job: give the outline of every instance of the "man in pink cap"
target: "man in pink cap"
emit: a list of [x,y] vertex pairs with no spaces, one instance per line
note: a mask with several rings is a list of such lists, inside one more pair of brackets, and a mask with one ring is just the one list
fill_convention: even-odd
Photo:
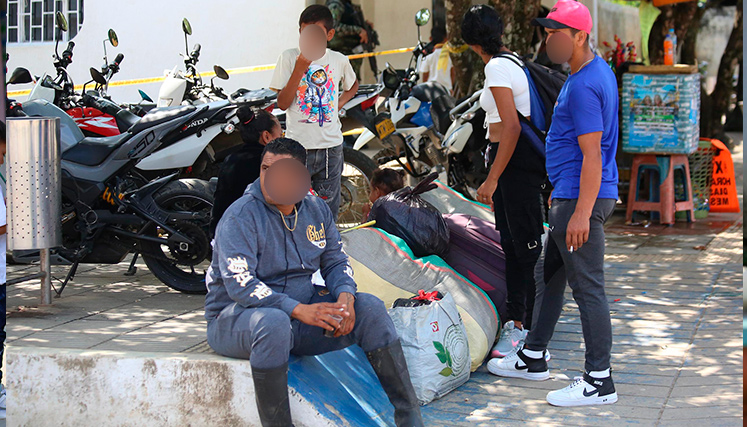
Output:
[[566,282],[572,289],[574,298],[578,305],[586,349],[584,374],[567,387],[548,393],[547,401],[554,406],[570,406],[610,404],[618,400],[610,370],[612,338],[609,308],[604,288],[604,253],[605,245],[604,224],[613,213],[618,195],[618,174],[615,160],[618,134],[618,95],[616,78],[604,60],[593,53],[589,46],[589,35],[593,25],[590,13],[583,4],[570,0],[560,0],[545,18],[533,20],[533,24],[545,27],[548,33],[547,54],[554,63],[569,63],[571,72],[558,97],[546,142],[546,166],[549,177],[554,187],[549,215],[550,236],[535,270],[537,292],[532,327],[522,349],[508,357],[490,360],[488,370],[496,375],[534,380],[549,379],[548,366],[544,356],[562,310]]

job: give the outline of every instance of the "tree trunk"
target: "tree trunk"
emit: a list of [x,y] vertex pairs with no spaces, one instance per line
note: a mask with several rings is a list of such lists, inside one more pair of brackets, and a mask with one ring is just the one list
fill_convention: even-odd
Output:
[[651,65],[662,65],[664,62],[664,41],[670,29],[675,29],[675,33],[679,42],[682,46],[682,59],[694,60],[694,45],[696,33],[692,34],[690,31],[692,25],[699,28],[700,17],[702,17],[702,12],[698,7],[698,2],[687,2],[664,6],[660,7],[661,13],[653,25],[650,35],[648,44],[649,50],[649,57]]
[[498,11],[504,22],[504,26],[503,43],[510,49],[517,52],[521,55],[530,54],[532,38],[536,28],[531,24],[531,20],[537,17],[541,6],[540,0],[490,0],[490,4]]
[[461,36],[461,25],[464,14],[468,11],[471,6],[471,0],[445,0],[447,37],[450,47],[458,52],[451,52],[451,57],[456,74],[455,89],[455,96],[458,98],[471,94],[483,80],[483,64],[479,57],[466,46]]
[[702,115],[701,126],[701,135],[708,137],[719,137],[723,132],[722,118],[729,112],[732,96],[735,90],[733,78],[736,67],[743,57],[743,13],[742,8],[744,0],[738,0],[736,9],[735,24],[720,62],[715,87],[704,104],[708,106],[709,114]]

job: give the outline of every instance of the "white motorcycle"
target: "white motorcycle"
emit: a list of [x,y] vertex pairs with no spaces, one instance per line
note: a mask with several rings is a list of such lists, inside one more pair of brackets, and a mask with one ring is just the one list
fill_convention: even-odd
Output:
[[214,85],[214,79],[228,80],[229,76],[225,69],[215,64],[213,68],[215,75],[210,81],[209,85],[203,83],[201,75],[196,68],[201,50],[201,45],[196,43],[190,53],[188,47],[188,36],[192,34],[192,26],[185,17],[182,22],[182,28],[185,38],[185,53],[184,57],[185,71],[178,70],[178,65],[171,70],[167,70],[165,79],[159,91],[157,107],[161,108],[182,105],[197,105],[227,99],[228,97],[221,88]]
[[[418,84],[419,76],[413,65],[420,58],[434,51],[433,43],[423,44],[420,40],[413,52],[410,64],[406,70],[395,70],[388,64],[382,75],[382,81],[391,94],[385,103],[386,111],[375,117],[375,126],[370,126],[356,139],[354,150],[360,150],[378,137],[386,147],[373,157],[379,165],[395,161],[413,178],[421,178],[433,172],[447,172],[448,184],[469,198],[475,198],[477,189],[488,175],[483,156],[488,143],[484,132],[476,131],[484,123],[484,113],[479,105],[479,91],[455,106],[456,102],[445,87],[435,82]],[[416,15],[415,19],[418,29],[430,20],[430,11],[422,8]]]
[[[446,160],[440,147],[441,135],[448,125],[448,113],[454,102],[447,89],[438,83],[432,82],[419,84],[419,75],[414,66],[421,57],[433,52],[436,44],[432,43],[425,44],[420,41],[420,27],[428,23],[430,19],[430,10],[422,9],[416,13],[415,21],[418,29],[418,43],[413,52],[408,68],[404,70],[396,70],[388,63],[381,77],[388,95],[384,105],[386,112],[380,113],[355,142],[353,148],[359,151],[378,138],[386,147],[374,156],[374,160],[381,164],[396,160],[407,173],[416,178],[423,177],[435,170],[440,171],[445,169]],[[402,157],[406,157],[406,163],[401,162]]]

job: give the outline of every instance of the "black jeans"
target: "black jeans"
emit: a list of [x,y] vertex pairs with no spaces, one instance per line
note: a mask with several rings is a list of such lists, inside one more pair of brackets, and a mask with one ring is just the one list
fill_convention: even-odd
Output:
[[[531,164],[535,159],[526,157],[535,155],[519,148],[523,141],[520,140],[516,150],[498,183],[493,199],[496,229],[501,233],[501,242],[506,258],[507,304],[507,319],[501,319],[505,322],[509,320],[521,321],[526,329],[531,329],[535,296],[534,268],[542,250],[541,237],[543,233],[543,202],[541,192],[546,176],[543,167]],[[497,150],[497,144],[492,143],[488,159],[491,163]]]

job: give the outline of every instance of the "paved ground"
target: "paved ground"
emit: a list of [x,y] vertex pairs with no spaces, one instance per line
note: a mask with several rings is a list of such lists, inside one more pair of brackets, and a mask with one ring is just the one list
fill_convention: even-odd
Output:
[[[570,293],[550,348],[552,380],[539,383],[496,378],[481,368],[465,386],[424,408],[428,426],[543,424],[547,425],[699,425],[742,425],[743,397],[742,329],[740,319],[743,286],[742,259],[742,214],[713,214],[706,220],[673,226],[625,226],[623,214],[618,212],[608,226],[607,268],[606,273],[614,333],[613,368],[620,400],[616,405],[575,409],[561,409],[548,406],[544,399],[547,391],[563,387],[582,369],[584,348],[578,311]],[[114,266],[89,266],[80,270],[76,279],[51,306],[38,307],[39,282],[30,282],[9,288],[8,352],[16,345],[88,349],[181,352],[207,352],[201,296],[177,294],[155,281],[142,263],[135,277],[123,277],[126,265]],[[31,267],[9,267],[9,277],[20,275]],[[742,170],[741,145],[735,153],[738,171]],[[56,277],[64,276],[63,268],[55,268]]]

